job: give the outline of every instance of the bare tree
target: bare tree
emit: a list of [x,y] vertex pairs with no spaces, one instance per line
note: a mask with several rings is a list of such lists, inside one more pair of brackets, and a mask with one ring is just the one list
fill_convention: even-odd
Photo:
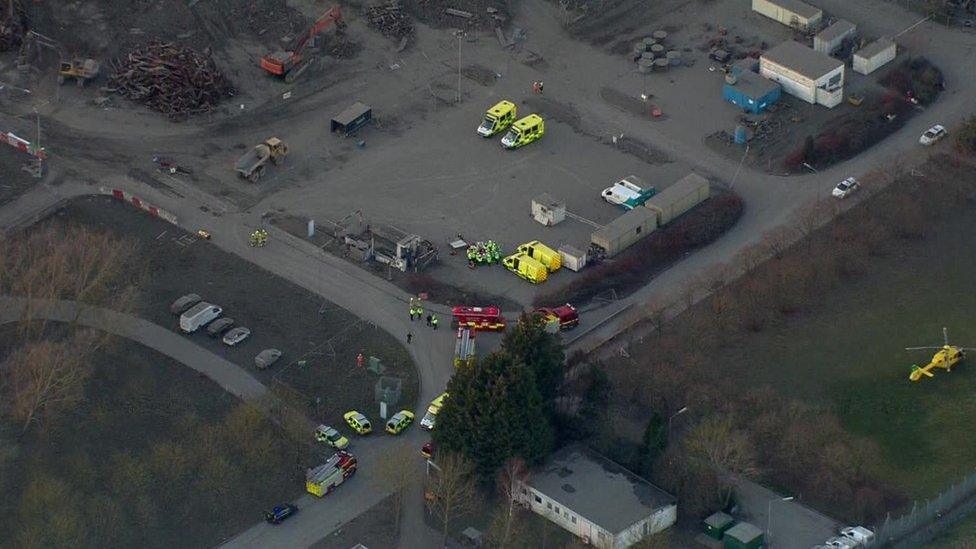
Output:
[[411,454],[411,450],[406,442],[398,441],[395,445],[382,454],[377,462],[376,469],[375,484],[382,490],[390,490],[393,506],[393,512],[395,529],[399,532],[399,525],[403,501],[407,490],[415,478],[414,471],[404,464],[402,456]]
[[753,477],[758,471],[755,465],[756,457],[751,442],[745,433],[736,429],[730,417],[726,415],[707,418],[699,424],[688,434],[685,443],[690,453],[702,459],[716,470],[725,471]]
[[521,458],[513,457],[506,461],[498,475],[496,485],[502,504],[501,512],[496,520],[497,524],[495,540],[500,549],[506,547],[511,540],[517,517],[517,510],[516,501],[523,482],[527,479],[528,472],[525,462]]
[[95,334],[89,331],[75,332],[71,340],[59,342],[44,341],[27,344],[10,354],[0,366],[0,373],[9,392],[9,412],[12,418],[19,422],[24,433],[34,423],[81,399],[85,382],[92,373],[89,358]]
[[473,465],[460,454],[450,453],[445,453],[440,455],[436,464],[432,466],[428,477],[425,493],[425,498],[429,510],[441,521],[443,530],[443,544],[446,548],[451,521],[473,511],[475,506],[476,487],[473,472]]

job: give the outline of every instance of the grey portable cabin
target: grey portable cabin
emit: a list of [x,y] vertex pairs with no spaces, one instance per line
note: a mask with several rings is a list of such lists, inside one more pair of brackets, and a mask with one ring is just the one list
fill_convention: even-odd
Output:
[[371,107],[360,102],[357,102],[334,117],[331,121],[330,132],[338,132],[347,135],[353,133],[372,120],[372,112]]
[[638,241],[652,233],[657,227],[657,215],[653,212],[644,208],[637,207],[625,213],[604,227],[592,233],[591,238],[592,245],[603,250],[607,258],[613,257]]
[[697,174],[691,173],[686,176],[646,201],[643,206],[657,215],[657,226],[663,226],[669,223],[675,218],[690,210],[707,199],[711,193],[708,180]]

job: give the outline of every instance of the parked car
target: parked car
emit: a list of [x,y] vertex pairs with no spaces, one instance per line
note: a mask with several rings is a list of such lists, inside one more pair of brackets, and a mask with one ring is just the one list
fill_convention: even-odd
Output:
[[265,520],[269,523],[275,525],[279,524],[286,519],[298,512],[298,507],[290,503],[285,503],[274,506],[272,510],[265,512]]
[[235,324],[234,319],[227,317],[219,318],[210,323],[207,327],[207,332],[210,337],[215,338],[221,336]]
[[408,410],[401,410],[395,414],[387,421],[385,429],[387,433],[394,435],[401,433],[404,430],[414,421],[414,413]]
[[174,315],[181,315],[202,300],[201,296],[194,294],[188,294],[179,298],[172,303],[170,309]]
[[852,527],[846,527],[840,530],[840,535],[855,542],[860,546],[866,546],[874,541],[875,537],[874,532],[869,529],[862,526],[856,526]]
[[236,327],[227,332],[224,336],[222,340],[226,345],[233,346],[246,339],[251,333],[249,329],[245,327]]
[[832,549],[856,549],[860,545],[856,542],[848,538],[839,536],[828,539],[824,544]]
[[322,424],[317,427],[315,431],[315,438],[317,442],[325,443],[327,445],[340,450],[347,448],[349,444],[349,440],[333,427]]
[[372,430],[371,422],[362,414],[354,410],[344,414],[344,419],[351,428],[357,433],[361,435],[369,434]]
[[859,189],[859,183],[854,177],[849,177],[843,181],[837,184],[837,185],[832,192],[832,196],[843,199],[847,197],[854,192]]
[[255,366],[259,369],[266,369],[270,367],[279,360],[283,353],[280,350],[272,348],[273,349],[266,349],[260,352],[255,358]]
[[927,146],[933,144],[947,136],[947,130],[941,125],[935,125],[922,134],[922,135],[919,139],[919,144]]

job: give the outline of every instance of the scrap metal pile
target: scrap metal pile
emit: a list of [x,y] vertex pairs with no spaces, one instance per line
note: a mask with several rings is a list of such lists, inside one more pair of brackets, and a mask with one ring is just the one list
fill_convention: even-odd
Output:
[[393,0],[385,4],[380,4],[371,6],[366,9],[366,14],[369,26],[377,29],[385,36],[396,38],[402,38],[410,35],[414,32],[414,28],[408,17],[404,12],[402,7],[398,1]]
[[499,262],[501,258],[501,251],[498,244],[491,240],[483,242],[479,241],[467,248],[467,257],[469,261],[478,264],[488,265]]
[[8,13],[6,8],[7,4],[3,4],[0,8],[0,52],[15,49],[21,44],[23,38],[24,30],[16,13]]
[[112,61],[113,73],[108,82],[107,91],[117,93],[129,99],[144,103],[149,107],[164,114],[175,120],[183,120],[190,115],[211,112],[223,97],[234,95],[234,89],[216,66],[208,50],[201,54],[189,48],[170,43],[154,41],[142,49],[133,52],[123,59]]

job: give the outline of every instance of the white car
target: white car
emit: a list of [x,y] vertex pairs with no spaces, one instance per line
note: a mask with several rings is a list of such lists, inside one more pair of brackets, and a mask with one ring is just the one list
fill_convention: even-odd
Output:
[[858,544],[858,546],[866,545],[873,542],[875,538],[874,532],[869,529],[862,526],[855,526],[853,527],[846,527],[840,530],[840,535],[853,541]]
[[222,339],[223,343],[230,346],[233,346],[249,337],[250,333],[249,329],[245,327],[236,327],[227,332]]
[[843,181],[837,184],[837,185],[832,192],[832,196],[843,199],[847,197],[854,192],[859,189],[859,183],[854,177],[849,177]]
[[922,134],[919,140],[919,143],[926,146],[931,145],[944,138],[947,134],[947,130],[941,125],[935,125]]
[[856,542],[846,537],[838,536],[827,540],[825,543],[826,546],[835,549],[855,549],[860,545]]

